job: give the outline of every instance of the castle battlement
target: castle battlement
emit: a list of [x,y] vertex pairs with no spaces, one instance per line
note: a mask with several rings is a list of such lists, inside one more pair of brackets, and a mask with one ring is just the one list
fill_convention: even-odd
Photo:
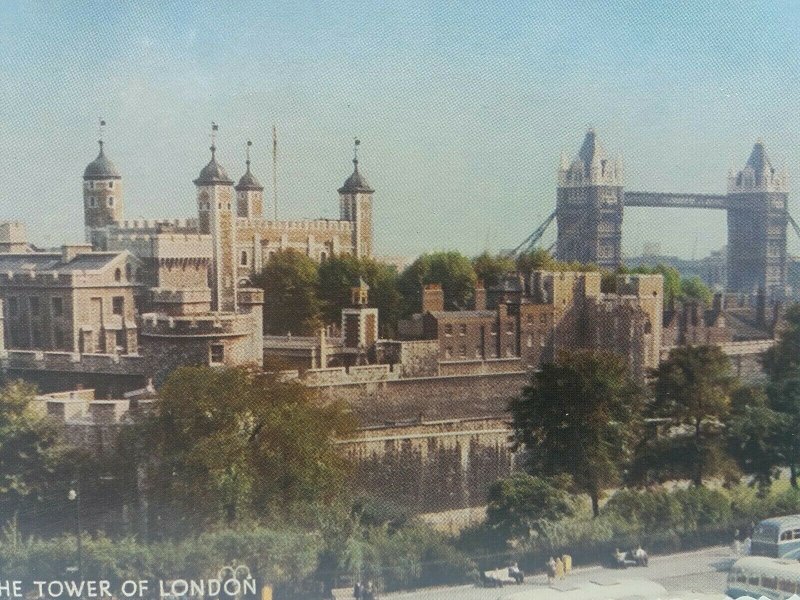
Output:
[[156,232],[168,230],[171,228],[178,230],[198,231],[198,218],[176,218],[174,219],[142,219],[124,220],[111,226],[111,229],[121,232]]
[[264,230],[274,229],[276,231],[284,231],[288,230],[301,231],[326,231],[351,232],[353,228],[353,222],[349,221],[328,219],[277,221],[258,219],[239,218],[238,222],[241,227],[254,227]]
[[175,316],[157,313],[147,313],[140,316],[139,329],[141,335],[147,337],[187,337],[191,338],[210,337],[216,338],[248,336],[253,334],[253,322],[251,313],[211,313],[203,315],[195,315]]
[[0,353],[0,361],[5,369],[24,370],[34,370],[64,372],[130,374],[144,373],[145,363],[143,356],[136,354],[89,354],[83,353],[25,350],[7,350]]

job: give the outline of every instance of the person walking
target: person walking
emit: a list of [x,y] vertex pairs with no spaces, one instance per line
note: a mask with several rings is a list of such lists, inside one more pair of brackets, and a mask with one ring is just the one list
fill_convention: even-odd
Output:
[[360,580],[355,583],[353,591],[353,595],[355,599],[356,600],[362,600],[363,592],[363,587],[361,582]]
[[551,586],[556,576],[556,563],[555,558],[551,556],[546,566],[547,569],[548,583]]
[[556,560],[556,580],[563,580],[565,575],[564,566],[562,559],[559,556]]

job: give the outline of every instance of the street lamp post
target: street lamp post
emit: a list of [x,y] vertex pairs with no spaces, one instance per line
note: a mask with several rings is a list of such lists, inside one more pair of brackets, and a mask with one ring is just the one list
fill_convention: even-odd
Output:
[[82,539],[81,532],[82,528],[81,523],[81,505],[80,482],[79,478],[72,481],[72,486],[68,493],[68,500],[75,503],[76,538],[77,560],[78,579],[82,579]]

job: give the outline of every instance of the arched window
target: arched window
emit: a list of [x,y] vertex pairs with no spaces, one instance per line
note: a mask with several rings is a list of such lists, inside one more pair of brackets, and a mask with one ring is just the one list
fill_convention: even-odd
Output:
[[120,280],[121,282],[121,269],[117,268],[115,271],[114,275],[115,281],[119,282]]

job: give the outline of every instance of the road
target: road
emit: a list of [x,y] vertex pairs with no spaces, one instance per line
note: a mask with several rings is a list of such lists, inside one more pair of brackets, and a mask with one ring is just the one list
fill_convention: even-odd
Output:
[[[648,579],[662,585],[672,594],[683,592],[724,592],[727,572],[734,559],[729,547],[712,547],[698,551],[651,557],[647,568],[631,568],[620,570],[597,567],[576,568],[568,579],[577,583],[590,581],[594,579],[623,578]],[[499,590],[489,590],[470,585],[444,588],[430,588],[416,591],[381,595],[392,600],[484,600],[497,598]],[[510,592],[522,591],[527,587],[545,588],[547,584],[545,575],[539,574],[525,579],[526,583],[521,586],[507,586],[502,590]]]

